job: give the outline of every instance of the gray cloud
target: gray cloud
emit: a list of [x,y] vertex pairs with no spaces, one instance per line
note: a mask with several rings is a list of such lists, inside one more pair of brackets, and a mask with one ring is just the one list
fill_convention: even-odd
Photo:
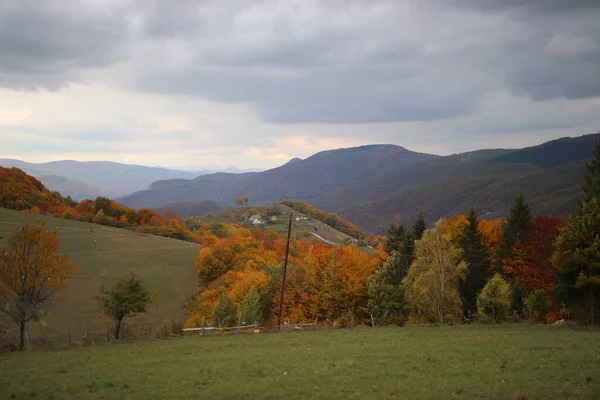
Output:
[[264,121],[279,123],[319,122],[328,123],[358,123],[441,120],[476,113],[485,95],[495,91],[507,91],[539,101],[561,98],[577,99],[600,96],[600,3],[593,1],[523,0],[495,1],[460,0],[456,2],[433,0],[400,2],[344,0],[323,2],[227,1],[136,1],[103,4],[54,2],[42,9],[36,3],[1,3],[0,8],[0,86],[57,89],[71,82],[97,78],[130,90],[168,95],[179,94],[226,103],[255,102]]
[[71,8],[67,2],[62,4],[58,2],[2,1],[0,5],[0,85],[8,88],[29,89],[45,88],[53,90],[78,79],[82,69],[102,67],[106,67],[119,58],[119,49],[126,39],[126,26],[109,15],[100,13],[92,14],[83,10],[83,6]]

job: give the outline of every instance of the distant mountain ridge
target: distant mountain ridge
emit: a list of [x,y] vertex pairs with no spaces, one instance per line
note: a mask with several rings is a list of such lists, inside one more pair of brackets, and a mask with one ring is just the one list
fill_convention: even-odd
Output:
[[184,201],[213,201],[225,205],[233,205],[236,198],[242,196],[248,196],[251,204],[262,204],[276,202],[287,199],[301,200],[309,202],[313,199],[323,196],[333,190],[346,187],[353,187],[373,178],[423,161],[435,159],[440,156],[409,151],[402,147],[391,145],[370,145],[353,148],[323,151],[303,160],[298,160],[267,171],[238,174],[220,173],[200,176],[191,180],[163,181],[153,183],[149,190],[139,191],[118,200],[132,207],[159,207],[169,203]]
[[19,160],[9,159],[0,159],[0,166],[9,167],[16,167],[38,178],[52,190],[60,191],[65,196],[69,195],[75,199],[79,200],[87,198],[94,198],[100,195],[113,198],[118,197],[137,190],[147,189],[153,181],[178,178],[185,178],[189,179],[198,176],[195,172],[173,170],[162,168],[123,164],[109,161],[95,161],[83,162],[68,160],[39,163],[30,163]]
[[489,149],[456,154],[444,157],[412,152],[400,146],[388,145],[372,145],[353,148],[324,151],[302,160],[297,160],[267,171],[241,174],[220,173],[201,176],[190,180],[181,179],[154,182],[149,189],[123,197],[119,201],[131,207],[160,207],[173,202],[190,201],[213,201],[224,206],[232,205],[238,196],[248,196],[251,204],[266,204],[287,200],[303,201],[321,209],[336,213],[364,229],[378,233],[385,232],[389,223],[399,218],[407,220],[422,211],[430,222],[448,215],[465,212],[473,205],[484,218],[505,216],[513,196],[522,191],[530,203],[534,212],[567,216],[576,205],[586,160],[593,154],[594,143],[600,139],[600,135],[593,134],[573,138],[563,138],[523,149]]

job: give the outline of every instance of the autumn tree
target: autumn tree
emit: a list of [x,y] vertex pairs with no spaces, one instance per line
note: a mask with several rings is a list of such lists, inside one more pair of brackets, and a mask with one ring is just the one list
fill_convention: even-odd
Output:
[[460,283],[460,289],[463,302],[463,315],[466,317],[475,312],[477,304],[477,297],[485,285],[490,276],[490,262],[488,249],[484,243],[482,234],[479,229],[479,221],[472,207],[467,216],[467,223],[463,226],[463,230],[457,240],[461,255],[462,260],[466,263],[467,267],[465,277]]
[[500,274],[495,274],[486,284],[477,298],[477,303],[478,316],[481,321],[491,320],[494,323],[504,321],[508,317],[511,301],[511,289],[509,284],[504,280]]
[[146,289],[142,280],[135,273],[130,273],[130,275],[117,281],[108,289],[103,289],[100,296],[97,298],[103,312],[114,320],[115,324],[115,329],[114,336],[118,341],[123,319],[128,316],[134,316],[137,314],[146,312],[152,301],[151,292]]
[[212,317],[213,325],[220,328],[225,327],[233,326],[235,323],[235,307],[226,292],[223,292],[219,297],[218,301],[213,310]]
[[263,306],[261,300],[261,296],[259,291],[257,287],[251,287],[242,301],[238,309],[238,320],[243,324],[261,324],[263,320]]
[[19,349],[23,350],[25,343],[26,325],[29,321],[39,319],[43,314],[56,293],[70,285],[78,268],[68,263],[68,256],[59,254],[59,240],[57,230],[51,231],[46,229],[45,224],[37,221],[32,225],[27,223],[17,229],[8,239],[7,245],[0,250],[0,309],[10,317],[20,327],[20,334]]
[[520,192],[514,199],[507,220],[503,225],[502,242],[498,254],[497,267],[501,270],[505,260],[513,256],[513,247],[520,241],[525,241],[525,237],[531,226],[531,211],[522,194]]
[[555,269],[552,263],[551,258],[553,254],[553,243],[559,233],[559,229],[567,223],[561,218],[553,217],[537,216],[532,222],[529,230],[526,234],[524,240],[519,242],[513,246],[513,257],[505,260],[503,271],[507,279],[511,282],[519,282],[523,289],[527,295],[538,289],[550,289],[556,285],[555,276]]
[[445,220],[439,219],[434,228],[425,231],[422,238],[415,242],[415,258],[403,282],[405,286],[407,299],[418,313],[428,320],[443,323],[448,315],[452,315],[452,319],[461,313],[462,305],[459,290],[459,281],[464,278],[467,265],[460,259],[460,251],[452,242],[450,235],[443,233]]

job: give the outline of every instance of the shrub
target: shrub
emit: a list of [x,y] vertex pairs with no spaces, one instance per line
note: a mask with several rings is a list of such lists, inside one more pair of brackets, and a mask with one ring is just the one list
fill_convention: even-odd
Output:
[[546,316],[551,308],[551,300],[549,295],[546,289],[538,289],[525,298],[524,303],[525,311],[528,318],[530,322],[536,323],[545,320]]
[[477,303],[478,315],[481,321],[490,321],[494,323],[503,321],[507,319],[509,314],[511,301],[511,291],[510,286],[499,274],[495,274],[483,288],[477,299]]
[[165,338],[176,335],[177,336],[183,334],[183,323],[179,321],[166,319],[154,332],[155,337],[160,338]]

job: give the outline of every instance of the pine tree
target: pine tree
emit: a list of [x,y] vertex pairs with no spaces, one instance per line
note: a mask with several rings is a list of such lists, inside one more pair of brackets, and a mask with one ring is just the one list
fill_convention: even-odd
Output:
[[569,289],[571,300],[582,305],[586,305],[590,313],[590,323],[595,324],[595,307],[598,300],[597,291],[600,286],[600,198],[593,198],[589,201],[585,202],[581,208],[571,217],[569,225],[561,229],[560,233],[555,242],[555,252],[553,256],[553,261],[564,287]]
[[595,155],[587,164],[587,169],[582,186],[582,204],[571,217],[569,225],[562,228],[559,235],[555,241],[555,251],[553,258],[563,288],[567,289],[571,301],[588,307],[590,315],[590,323],[595,324],[595,309],[598,302],[597,289],[600,289],[600,143],[595,143]]
[[600,141],[595,143],[595,152],[593,158],[587,163],[586,168],[587,169],[582,186],[582,204],[588,202],[594,198],[600,199]]
[[531,226],[531,211],[521,192],[514,199],[507,218],[507,222],[503,224],[503,234],[501,246],[498,253],[497,268],[501,271],[504,260],[513,256],[512,250],[514,245],[520,241],[524,241],[525,237]]
[[404,296],[404,289],[401,283],[402,278],[406,275],[406,272],[401,272],[397,270],[403,266],[401,255],[396,251],[367,281],[367,289],[369,297],[368,304],[369,311],[378,324],[395,323],[401,322],[404,319],[406,311],[406,304]]
[[477,297],[490,277],[490,265],[489,252],[483,240],[483,236],[478,228],[479,221],[472,207],[467,216],[467,223],[464,227],[462,234],[458,239],[458,244],[461,251],[462,260],[467,264],[467,269],[465,279],[461,281],[460,286],[461,295],[463,299],[463,311],[465,317],[469,317],[470,314],[475,312],[477,304]]
[[420,212],[417,216],[417,218],[413,224],[412,227],[412,232],[413,240],[419,240],[422,238],[423,234],[427,228],[427,226],[426,222],[422,213]]
[[406,231],[404,226],[400,223],[397,225],[391,223],[388,229],[388,234],[386,237],[387,241],[385,249],[389,256],[395,251],[399,251],[401,247],[406,235]]

